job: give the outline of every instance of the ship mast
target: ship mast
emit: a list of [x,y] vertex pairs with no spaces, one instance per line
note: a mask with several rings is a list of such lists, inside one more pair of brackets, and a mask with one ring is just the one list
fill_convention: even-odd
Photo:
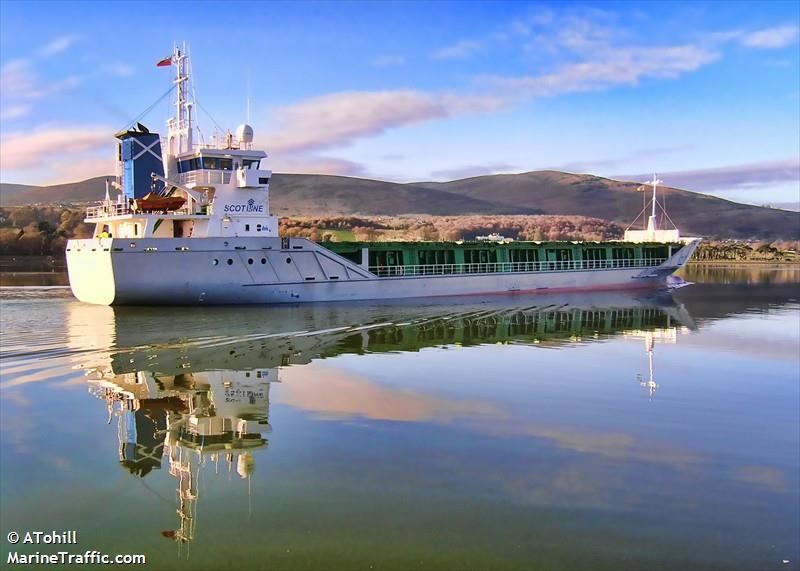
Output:
[[654,232],[658,229],[657,226],[656,216],[657,196],[657,185],[663,182],[662,180],[658,179],[656,175],[654,174],[651,180],[644,184],[652,185],[653,190],[652,203],[652,209],[650,217],[648,219],[647,232]]
[[176,109],[175,116],[168,120],[168,133],[164,164],[166,178],[172,179],[177,172],[177,157],[192,150],[193,143],[192,130],[192,112],[193,102],[190,98],[189,58],[185,42],[181,49],[176,45],[171,56],[164,61],[163,65],[171,65],[175,67],[176,75],[173,81],[176,91],[175,105]]
[[176,69],[176,77],[175,81],[177,93],[176,104],[176,122],[175,126],[178,136],[178,145],[177,154],[181,154],[192,150],[192,135],[191,112],[192,104],[188,96],[190,87],[189,82],[188,56],[186,53],[186,47],[184,43],[183,51],[176,46],[174,49],[173,59],[173,63]]

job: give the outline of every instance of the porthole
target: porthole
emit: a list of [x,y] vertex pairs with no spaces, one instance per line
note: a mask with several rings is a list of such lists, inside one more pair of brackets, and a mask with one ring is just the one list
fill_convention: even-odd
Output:
[[286,263],[289,264],[292,262],[291,258],[289,257],[286,258]]
[[266,264],[266,258],[261,258],[261,263],[262,265]]
[[252,258],[248,258],[248,264],[251,265],[253,264],[254,260]]
[[233,260],[229,258],[227,261],[227,263],[229,266],[233,264]]
[[215,258],[212,261],[212,265],[215,266],[219,265],[219,260]]

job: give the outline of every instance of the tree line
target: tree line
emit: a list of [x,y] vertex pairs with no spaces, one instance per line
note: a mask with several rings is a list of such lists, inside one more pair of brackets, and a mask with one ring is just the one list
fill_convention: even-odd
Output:
[[92,226],[84,223],[84,209],[70,208],[55,206],[26,206],[16,207],[0,208],[0,253],[7,255],[40,255],[63,256],[67,240],[71,238],[84,238],[92,236]]
[[[364,241],[406,241],[473,240],[479,236],[495,233],[516,240],[552,241],[559,240],[589,240],[600,241],[622,239],[625,229],[619,224],[591,217],[556,215],[470,215],[458,216],[383,217],[377,216],[294,216],[280,218],[280,235],[307,238],[317,241],[334,241],[345,239]],[[44,206],[0,207],[0,255],[35,255],[63,257],[67,239],[84,238],[92,236],[92,226],[83,222],[84,210],[76,207]],[[701,243],[694,255],[694,260],[707,262],[754,261],[790,262],[799,260],[800,242],[785,241],[763,242],[728,241],[710,241]]]
[[496,234],[516,240],[600,240],[621,239],[625,229],[618,224],[599,219],[581,216],[541,215],[466,215],[462,216],[368,217],[289,217],[281,219],[281,230],[284,235],[309,238],[314,240],[335,241],[338,235],[334,230],[349,229],[357,240],[398,240],[402,241],[471,240],[483,235]]

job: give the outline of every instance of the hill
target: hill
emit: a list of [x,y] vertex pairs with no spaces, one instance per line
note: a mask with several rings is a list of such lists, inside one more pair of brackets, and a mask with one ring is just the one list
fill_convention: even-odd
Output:
[[[493,201],[498,206],[504,204],[541,209],[544,214],[577,215],[589,216],[628,224],[642,210],[644,194],[636,191],[641,183],[618,181],[590,175],[565,173],[556,171],[535,171],[521,174],[483,176],[442,183],[414,183],[419,186],[446,191],[458,195]],[[665,201],[669,216],[684,234],[695,234],[721,238],[800,239],[800,213],[743,204],[703,194],[667,187],[659,187],[660,199]]]
[[[454,195],[442,190],[420,186],[341,176],[275,173],[271,179],[271,209],[279,215],[349,215],[353,214],[390,216],[404,214],[450,215],[475,214],[540,214],[541,210],[534,207],[519,207],[505,204],[498,206],[489,201],[472,197]],[[0,184],[0,206],[15,206],[37,204],[96,202],[104,196],[106,177],[96,177],[85,181],[42,187],[4,183]]]
[[292,174],[273,174],[270,198],[272,210],[281,215],[350,215],[354,214],[391,216],[404,214],[451,215],[476,214],[542,214],[541,210],[535,206],[518,206],[511,204],[497,205],[490,199],[455,194],[435,188],[412,184],[404,184],[341,176]]
[[[294,174],[274,174],[271,189],[272,210],[281,215],[319,216],[350,215],[393,216],[414,214],[434,216],[524,214],[568,215],[598,218],[626,225],[641,211],[644,194],[636,191],[639,183],[618,181],[590,175],[565,173],[556,171],[536,171],[528,173],[483,176],[447,182],[418,182],[405,184],[339,176]],[[737,203],[703,194],[665,187],[662,191],[670,217],[684,234],[694,234],[723,239],[800,240],[800,213]],[[98,200],[104,195],[104,176],[80,182],[43,187],[2,183],[0,187],[0,206],[40,203],[71,203]]]
[[105,190],[105,181],[109,176],[100,176],[77,182],[46,186],[39,186],[4,183],[0,183],[0,206],[11,206],[37,204],[65,204],[97,201],[103,198]]

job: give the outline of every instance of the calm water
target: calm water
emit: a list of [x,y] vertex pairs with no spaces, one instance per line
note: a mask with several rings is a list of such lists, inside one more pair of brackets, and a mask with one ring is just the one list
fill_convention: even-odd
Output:
[[[676,569],[800,569],[800,274],[797,270],[700,268],[686,277],[700,282],[671,296],[614,294],[516,297],[401,303],[384,308],[366,303],[273,308],[119,309],[81,305],[60,287],[2,287],[2,378],[0,382],[0,520],[3,567],[10,547],[5,538],[9,531],[78,529],[79,543],[71,552],[145,553],[149,569]],[[19,552],[56,552],[64,546],[18,546]]]

